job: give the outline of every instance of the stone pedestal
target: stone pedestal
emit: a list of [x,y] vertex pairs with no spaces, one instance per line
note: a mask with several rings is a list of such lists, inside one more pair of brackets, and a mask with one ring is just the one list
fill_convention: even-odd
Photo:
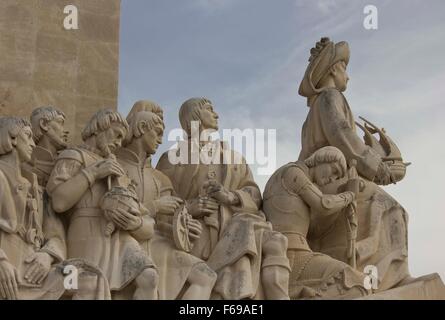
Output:
[[437,273],[424,276],[418,278],[413,282],[403,286],[382,292],[368,296],[369,297],[362,298],[362,300],[445,300],[445,286],[440,277]]
[[[94,112],[103,107],[117,109],[120,5],[120,0],[3,0],[0,5],[0,115],[18,115],[28,118],[34,108],[45,105],[53,105],[65,112],[68,120],[68,128],[72,133],[74,142],[79,142],[81,129]],[[78,30],[65,30],[63,22],[67,15],[63,12],[65,7],[72,4],[78,8]]]

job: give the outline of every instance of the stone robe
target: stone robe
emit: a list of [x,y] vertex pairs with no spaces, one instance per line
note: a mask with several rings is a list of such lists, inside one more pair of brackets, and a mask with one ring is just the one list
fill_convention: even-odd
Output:
[[[68,257],[73,259],[78,258],[83,259],[88,263],[99,268],[108,280],[111,291],[120,291],[133,281],[144,269],[154,267],[152,261],[138,243],[151,237],[145,231],[144,223],[139,229],[131,232],[117,229],[108,237],[105,233],[108,223],[100,206],[100,201],[107,190],[107,179],[97,180],[86,191],[78,202],[65,214],[69,217],[69,225],[67,235]],[[64,150],[59,156],[47,186],[47,190],[50,196],[58,186],[76,175],[81,174],[81,170],[103,158],[96,154],[83,148]]]
[[63,260],[62,257],[66,258],[66,232],[64,222],[61,217],[56,214],[52,208],[51,201],[46,190],[46,186],[55,164],[56,156],[46,149],[37,145],[33,151],[31,162],[23,164],[23,168],[35,174],[37,178],[39,186],[39,190],[42,195],[42,203],[44,219],[44,223],[47,224],[45,236],[49,239],[47,245],[61,251],[58,255],[60,260]]
[[[147,241],[140,243],[150,255],[156,265],[159,275],[159,280],[158,291],[160,300],[172,300],[178,298],[185,285],[188,278],[193,267],[199,264],[206,264],[202,260],[186,252],[177,249],[173,240],[172,235],[168,235],[157,229],[153,238]],[[151,167],[151,159],[140,159],[133,151],[123,148],[118,151],[117,156],[119,162],[125,171],[127,175],[135,184],[137,194],[142,204],[154,214],[157,222],[161,222],[172,223],[171,218],[167,216],[157,215],[156,209],[153,203],[161,198],[161,196],[172,195],[173,188],[169,179],[160,171]]]
[[[322,91],[313,101],[302,130],[302,150],[298,159],[304,160],[317,150],[325,146],[334,146],[341,150],[348,161],[354,158],[357,162],[357,171],[362,178],[364,188],[357,197],[358,209],[357,268],[362,272],[367,265],[375,265],[378,270],[379,286],[378,290],[384,290],[396,286],[400,281],[409,276],[407,257],[407,229],[408,217],[403,207],[380,187],[373,182],[381,159],[380,155],[365,144],[357,134],[353,115],[343,94],[336,89],[330,88]],[[340,244],[328,240],[336,238],[335,233],[343,232],[334,228],[331,232],[322,236],[314,235],[308,239],[312,249],[322,252],[342,261],[347,261],[345,256],[346,248]]]
[[[219,164],[171,164],[166,153],[160,158],[157,168],[169,177],[177,195],[186,200],[191,200],[199,197],[202,185],[209,179],[214,179],[221,183],[225,188],[235,193],[241,202],[236,206],[220,205],[218,214],[197,218],[203,226],[201,237],[197,240],[193,249],[193,254],[202,259],[219,275],[214,290],[220,298],[227,299],[262,298],[260,276],[262,264],[262,245],[266,234],[272,231],[271,225],[266,221],[263,213],[259,210],[261,203],[261,194],[249,168],[244,159],[233,151],[225,149],[221,142],[221,149],[215,148],[217,152],[214,156],[229,156],[233,159],[238,159],[240,163],[224,164],[221,158]],[[183,141],[183,150],[191,149],[190,142]],[[288,268],[287,258],[286,262],[280,261],[279,263]]]
[[[58,241],[52,241],[45,235],[54,231],[50,229],[54,224],[50,217],[44,217],[43,211],[41,190],[38,185],[36,176],[32,173],[21,171],[0,159],[0,259],[6,259],[17,269],[19,290],[18,299],[57,299],[61,297],[65,290],[63,286],[63,275],[57,264],[65,260],[65,247]],[[46,252],[55,260],[47,276],[41,285],[29,284],[24,278],[28,265],[24,260],[35,252]]]

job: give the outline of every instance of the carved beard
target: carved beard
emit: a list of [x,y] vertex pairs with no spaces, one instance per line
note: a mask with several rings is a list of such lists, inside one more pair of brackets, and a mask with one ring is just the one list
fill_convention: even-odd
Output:
[[67,143],[61,138],[54,135],[48,132],[47,135],[48,138],[51,144],[55,147],[57,151],[65,149],[67,147]]
[[96,136],[96,146],[99,151],[101,156],[105,158],[109,158],[112,153],[108,146],[108,142],[106,138],[106,133],[105,131],[100,133]]

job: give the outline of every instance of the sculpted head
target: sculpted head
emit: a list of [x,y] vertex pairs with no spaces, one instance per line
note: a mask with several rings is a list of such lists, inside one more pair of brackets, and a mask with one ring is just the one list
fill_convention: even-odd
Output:
[[14,152],[17,154],[19,162],[28,162],[30,161],[35,144],[33,140],[33,134],[31,129],[31,125],[27,120],[17,117],[8,117],[0,117],[0,156],[10,154],[8,153]]
[[50,107],[41,107],[34,110],[31,115],[31,123],[35,141],[37,145],[47,143],[52,145],[57,150],[61,150],[67,147],[67,144],[69,132],[64,129],[66,116],[63,112],[53,107],[49,106]]
[[160,106],[160,105],[155,102],[148,100],[140,100],[135,103],[132,108],[127,117],[127,119],[128,123],[132,116],[139,112],[144,111],[146,111],[154,113],[163,120],[163,110]]
[[123,144],[125,146],[138,143],[138,147],[142,148],[149,156],[155,153],[158,147],[162,142],[163,133],[165,127],[162,118],[158,114],[147,111],[141,111],[127,117],[129,128],[127,135]]
[[119,113],[109,109],[103,109],[94,114],[85,127],[82,132],[82,140],[98,150],[101,156],[106,157],[115,152],[121,145],[128,132],[128,123]]
[[200,131],[209,129],[218,130],[218,114],[214,111],[213,106],[211,101],[205,98],[191,98],[184,102],[181,106],[179,113],[179,117],[181,125],[184,131],[190,136],[191,130],[191,125],[192,121],[199,121]]
[[343,93],[347,88],[347,84],[349,80],[348,75],[346,71],[347,66],[345,61],[339,61],[329,68],[326,73],[317,85],[317,88],[334,87]]
[[327,146],[319,149],[315,152],[307,159],[305,161],[306,166],[309,168],[309,172],[312,179],[318,186],[323,186],[332,182],[340,179],[344,177],[347,173],[347,167],[346,160],[342,152],[337,148],[331,146]]
[[308,98],[308,105],[311,105],[317,95],[327,88],[336,88],[342,92],[346,90],[349,78],[346,72],[346,68],[349,62],[350,54],[348,43],[343,41],[341,42],[335,43],[325,36],[319,41],[316,44],[310,51],[309,63],[299,87],[299,94]]

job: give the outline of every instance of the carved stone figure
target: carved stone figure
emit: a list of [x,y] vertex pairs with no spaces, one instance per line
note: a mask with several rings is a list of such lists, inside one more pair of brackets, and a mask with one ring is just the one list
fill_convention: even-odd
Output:
[[[278,169],[271,177],[266,185],[263,197],[263,210],[268,220],[272,223],[274,230],[281,232],[288,238],[288,249],[287,253],[292,270],[290,275],[289,294],[292,299],[307,298],[353,298],[366,295],[367,291],[364,287],[365,275],[355,270],[346,263],[336,260],[324,254],[313,252],[309,246],[306,239],[311,223],[311,216],[318,216],[318,220],[338,220],[337,216],[353,204],[355,194],[349,191],[333,195],[323,194],[317,186],[322,186],[333,180],[341,179],[347,174],[346,161],[341,151],[333,147],[325,147],[318,150],[306,160],[289,163]],[[343,235],[345,240],[348,234]]]
[[[164,124],[158,113],[163,111],[153,103],[145,104],[142,109],[137,102],[127,117],[129,125],[129,131],[124,142],[124,147],[117,152],[117,159],[128,176],[136,185],[136,192],[142,204],[152,212],[156,220],[156,232],[152,239],[142,244],[146,251],[150,252],[159,273],[159,299],[187,299],[200,300],[209,299],[213,287],[216,280],[216,274],[200,259],[184,251],[175,244],[173,233],[175,226],[174,219],[182,218],[174,214],[183,207],[183,200],[173,195],[173,188],[168,177],[151,166],[151,156],[156,152],[158,145],[162,143]],[[185,239],[192,242],[199,238],[202,229],[200,223],[185,212],[184,235],[192,239]]]
[[24,168],[36,174],[40,188],[41,188],[43,212],[43,222],[47,225],[45,234],[48,239],[47,246],[51,246],[54,252],[58,252],[59,261],[66,259],[66,235],[65,228],[61,219],[52,209],[51,202],[46,191],[46,185],[55,163],[55,159],[60,151],[64,150],[67,146],[69,132],[64,127],[66,118],[63,112],[53,107],[40,107],[33,111],[30,118],[34,141],[36,145],[33,151],[31,161],[24,164]]
[[33,167],[31,170],[37,175],[40,186],[45,186],[48,180],[55,163],[55,160],[59,152],[67,147],[68,138],[69,132],[64,128],[66,118],[63,112],[53,107],[41,107],[34,110],[30,117],[34,140],[36,144],[32,157],[32,162]]
[[[106,109],[97,112],[87,124],[82,133],[84,144],[77,148],[66,149],[58,157],[47,186],[47,190],[52,199],[53,209],[58,213],[69,216],[69,224],[67,237],[68,251],[68,258],[80,258],[99,268],[108,280],[110,289],[116,299],[131,297],[135,299],[156,299],[158,276],[153,263],[138,243],[152,237],[154,228],[154,222],[148,211],[141,207],[139,211],[118,209],[105,212],[100,208],[104,195],[113,190],[113,186],[117,188],[120,182],[119,177],[125,177],[125,172],[115,159],[113,154],[120,146],[128,131],[128,124],[119,113]],[[115,230],[109,230],[110,222],[115,225]],[[120,187],[128,187],[127,183]]]
[[65,258],[65,248],[57,242],[50,242],[46,236],[47,227],[53,225],[43,215],[42,200],[36,175],[22,168],[23,163],[30,162],[35,145],[30,123],[22,118],[12,117],[1,117],[0,122],[0,299],[59,299],[64,292],[62,272],[55,266]]
[[[378,185],[387,185],[403,178],[405,170],[401,157],[393,158],[388,155],[384,155],[360,138],[357,133],[354,117],[343,93],[346,89],[348,80],[346,70],[350,55],[348,44],[344,42],[334,43],[327,38],[322,38],[311,51],[309,63],[299,89],[299,94],[307,98],[309,112],[302,130],[302,149],[298,160],[306,159],[319,148],[326,146],[334,146],[342,151],[348,163],[352,160],[356,161],[358,174],[362,178],[360,191],[357,196],[358,208],[358,224],[356,249],[357,267],[360,271],[367,265],[377,266],[379,279],[378,290],[385,290],[411,280],[408,269],[407,248],[407,215],[404,209]],[[314,234],[309,239],[313,251],[320,251],[342,261],[348,260],[341,230],[334,229],[326,234]]]
[[[203,135],[206,130],[218,130],[218,115],[214,112],[212,104],[207,98],[192,98],[182,104],[179,114],[181,125],[187,135],[187,139],[179,143],[178,149],[170,154],[180,153],[184,150],[191,150],[186,155],[186,161],[178,164],[171,164],[167,151],[160,159],[157,168],[169,177],[177,195],[186,200],[188,210],[193,217],[201,222],[203,230],[192,251],[194,255],[206,261],[211,268],[217,272],[218,278],[214,290],[213,298],[232,299],[256,298],[279,299],[288,299],[288,287],[289,265],[286,257],[287,239],[282,235],[273,231],[270,223],[266,222],[264,215],[259,209],[261,205],[261,194],[244,159],[231,150],[222,151],[220,142],[198,141],[191,137],[193,121],[199,122],[199,133]],[[201,152],[205,150],[211,158],[220,160],[194,164],[189,162],[195,151]],[[239,163],[225,164],[221,159],[225,151],[234,159],[239,159]]]

